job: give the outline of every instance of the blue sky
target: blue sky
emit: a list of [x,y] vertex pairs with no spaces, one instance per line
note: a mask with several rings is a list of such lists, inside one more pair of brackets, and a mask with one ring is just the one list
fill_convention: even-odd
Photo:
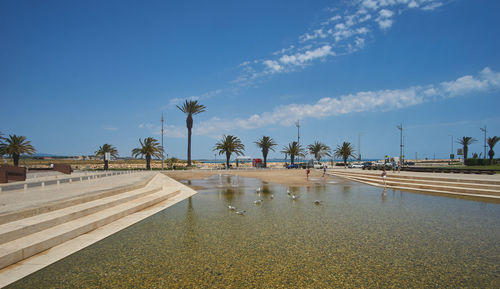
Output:
[[164,114],[166,125],[165,143],[167,155],[185,159],[187,138],[184,114],[174,106],[187,99],[198,99],[208,110],[194,118],[193,159],[214,158],[212,147],[223,134],[237,135],[246,146],[246,154],[256,157],[261,155],[253,142],[263,135],[272,136],[281,147],[270,157],[281,157],[280,148],[297,138],[294,121],[301,119],[301,143],[309,144],[318,139],[333,148],[345,141],[352,142],[356,148],[361,133],[361,154],[367,158],[382,158],[385,154],[399,156],[399,124],[403,123],[406,157],[446,158],[451,150],[451,137],[471,136],[479,140],[469,150],[478,153],[483,152],[483,134],[479,128],[487,126],[488,136],[500,135],[500,39],[498,35],[500,2],[487,0],[393,0],[311,1],[178,1],[13,1],[0,1],[0,132],[27,136],[38,152],[65,155],[92,154],[102,143],[110,143],[118,148],[120,156],[129,156],[139,139],[151,136],[160,139],[160,117]]

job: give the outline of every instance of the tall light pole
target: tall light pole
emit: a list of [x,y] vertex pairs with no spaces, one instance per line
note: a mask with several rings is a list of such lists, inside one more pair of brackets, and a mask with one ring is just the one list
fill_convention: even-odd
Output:
[[360,132],[358,136],[358,160],[361,161],[361,136],[364,135],[364,132]]
[[[300,120],[297,120],[295,124],[297,128],[297,146],[301,145],[300,144]],[[299,160],[299,156],[297,156],[297,161]]]
[[453,146],[453,135],[447,135],[451,137],[451,149],[450,158],[451,160],[453,153],[454,155]]
[[486,125],[484,128],[480,128],[480,130],[484,132],[484,159],[486,159],[486,154],[487,147],[486,143],[487,141],[486,137],[487,133]]
[[398,125],[397,127],[400,131],[400,163],[403,164],[403,128],[402,124]]
[[164,169],[164,119],[163,114],[162,112],[161,123],[161,130],[162,144],[161,142],[162,148],[162,157],[161,166],[162,172]]

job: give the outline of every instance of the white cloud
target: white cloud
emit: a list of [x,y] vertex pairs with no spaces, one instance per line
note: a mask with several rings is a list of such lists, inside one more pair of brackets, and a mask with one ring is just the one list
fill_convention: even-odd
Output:
[[[364,48],[365,44],[364,40],[372,33],[378,29],[385,31],[392,27],[396,21],[396,17],[400,17],[408,9],[432,10],[443,5],[442,0],[347,0],[348,5],[342,6],[343,11],[339,8],[326,8],[331,14],[317,26],[299,36],[296,43],[291,44],[288,48],[284,48],[272,53],[274,57],[268,59],[245,62],[240,66],[241,72],[233,82],[241,86],[248,86],[257,80],[270,75],[295,71],[317,59],[323,60],[329,57],[343,55],[348,55]],[[323,56],[316,57],[315,53],[323,51],[327,46],[331,50]],[[335,53],[332,52],[335,47]]]
[[268,70],[272,73],[279,72],[283,70],[283,68],[277,61],[273,60],[265,60],[262,62],[266,67],[267,65]]
[[439,2],[435,2],[437,3],[431,3],[423,7],[422,10],[432,11],[433,10],[443,5],[443,3]]
[[389,89],[373,91],[363,91],[352,94],[343,95],[338,97],[326,97],[309,104],[291,104],[279,106],[270,111],[252,115],[245,119],[223,120],[216,118],[198,124],[195,130],[195,134],[217,137],[221,134],[243,129],[253,129],[276,124],[286,126],[292,125],[296,119],[316,118],[316,119],[346,114],[364,112],[382,112],[400,109],[432,101],[439,101],[443,99],[500,89],[500,73],[493,71],[486,66],[477,76],[466,75],[451,81],[442,82],[437,85],[428,85],[414,86],[404,89]]
[[284,55],[280,58],[280,62],[286,65],[303,65],[306,63],[318,58],[323,58],[329,55],[333,55],[335,53],[331,51],[332,47],[329,45],[325,45],[313,50],[308,50],[302,53],[298,53],[294,55]]

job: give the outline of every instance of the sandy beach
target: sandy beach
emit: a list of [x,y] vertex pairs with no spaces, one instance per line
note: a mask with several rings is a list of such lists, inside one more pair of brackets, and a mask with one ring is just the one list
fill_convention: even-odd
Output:
[[328,182],[334,180],[337,182],[342,182],[346,180],[326,175],[322,178],[323,172],[322,170],[316,170],[312,169],[308,181],[306,178],[306,170],[293,170],[281,169],[279,170],[250,170],[246,171],[242,170],[235,170],[205,171],[201,170],[179,171],[171,171],[165,172],[166,175],[178,181],[185,180],[190,180],[206,178],[218,174],[238,175],[244,177],[257,178],[265,182],[273,183],[291,186],[303,186],[314,185]]

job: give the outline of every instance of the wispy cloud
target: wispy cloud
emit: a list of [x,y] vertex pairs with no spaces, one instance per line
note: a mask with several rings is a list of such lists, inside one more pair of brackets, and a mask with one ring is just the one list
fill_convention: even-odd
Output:
[[296,43],[292,43],[288,47],[272,53],[272,57],[265,59],[246,61],[240,66],[240,73],[233,82],[240,86],[249,86],[257,80],[278,73],[288,73],[310,65],[319,60],[323,61],[330,57],[350,54],[364,48],[367,37],[372,36],[375,30],[387,31],[395,24],[395,17],[399,17],[408,9],[418,9],[426,11],[431,11],[443,5],[443,1],[433,0],[353,0],[343,10],[337,7],[324,9],[330,13],[318,26],[299,36]]
[[[486,92],[500,88],[500,73],[486,67],[476,75],[466,75],[451,81],[444,81],[437,84],[422,85],[401,89],[389,89],[373,91],[365,91],[334,97],[324,97],[313,103],[295,103],[279,106],[270,111],[259,114],[255,114],[245,119],[226,119],[214,118],[199,123],[194,129],[194,134],[215,137],[232,131],[253,129],[273,125],[292,126],[297,118],[304,119],[310,118],[317,119],[346,114],[364,112],[382,112],[400,109],[434,101],[440,101],[448,98]],[[172,127],[170,136],[175,137],[184,137],[184,129]]]

